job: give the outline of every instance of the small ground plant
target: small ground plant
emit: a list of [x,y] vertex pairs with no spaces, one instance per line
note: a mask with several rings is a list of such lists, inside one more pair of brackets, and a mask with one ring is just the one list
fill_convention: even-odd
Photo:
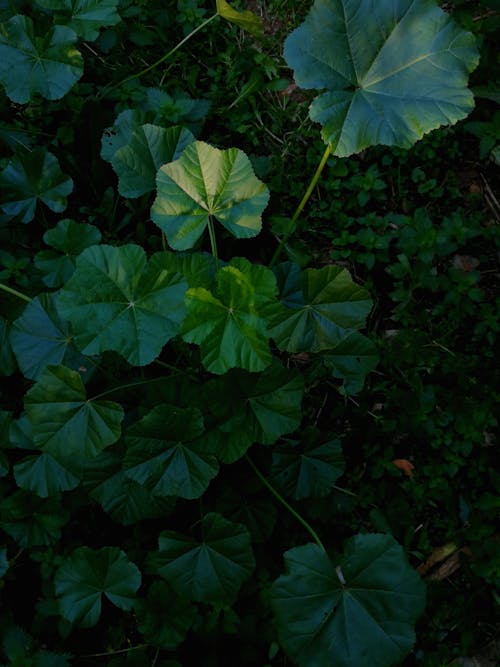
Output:
[[[473,336],[492,345],[497,323],[472,259],[457,252],[482,234],[480,218],[451,213],[437,229],[423,205],[386,215],[352,213],[387,201],[391,193],[382,173],[428,132],[464,119],[475,105],[466,81],[479,62],[476,39],[431,0],[376,3],[365,0],[318,0],[280,22],[263,22],[255,2],[244,7],[187,0],[175,4],[124,0],[37,0],[0,3],[1,141],[6,150],[0,173],[1,390],[0,491],[1,660],[5,667],[176,666],[198,664],[201,650],[205,665],[382,667],[402,663],[415,646],[415,626],[425,609],[426,585],[409,559],[424,561],[434,543],[427,532],[417,548],[402,523],[445,493],[446,479],[464,468],[475,446],[478,468],[488,470],[480,439],[497,425],[486,400],[481,413],[465,403],[460,421],[439,390],[421,386],[421,365],[436,369],[435,351],[411,336],[411,325],[427,291],[445,296],[423,308],[453,324],[480,307],[483,323]],[[396,427],[371,405],[382,394],[388,406],[399,400],[386,373],[405,357],[407,393],[418,392],[420,404],[406,407],[400,433],[425,432],[427,447],[444,449],[435,488],[402,486],[382,511],[376,501],[377,479],[392,471],[379,485],[390,499],[390,481],[403,470],[410,486],[414,468],[401,449],[379,457],[374,444],[371,483],[363,490],[359,443],[376,425],[391,435]],[[391,318],[403,335],[365,333],[377,284],[375,268],[390,282]],[[416,165],[397,191],[402,202],[412,187],[424,201],[457,194],[458,184],[443,184]],[[319,159],[290,210],[286,163],[298,148]],[[317,262],[306,237],[314,231],[332,244],[327,261]],[[382,162],[366,167],[348,158],[379,145],[387,152]],[[487,541],[476,572],[490,583],[497,573]],[[484,493],[477,507],[489,516],[497,506],[494,494]],[[286,34],[283,66],[276,55],[276,35]],[[481,155],[495,149],[487,122]],[[282,118],[274,120],[262,100],[280,107]],[[371,391],[354,398],[374,370]],[[351,405],[359,407],[352,426],[345,423]],[[472,136],[485,128],[474,121],[467,127]],[[327,194],[305,213],[320,188]],[[450,257],[457,258],[445,273],[437,269]],[[463,512],[476,516],[463,498]]]

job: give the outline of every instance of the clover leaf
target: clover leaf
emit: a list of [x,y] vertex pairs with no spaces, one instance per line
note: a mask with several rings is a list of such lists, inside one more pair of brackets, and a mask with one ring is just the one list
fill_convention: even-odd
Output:
[[126,431],[125,442],[127,447],[123,463],[126,475],[150,489],[154,495],[165,496],[177,496],[188,499],[198,498],[204,493],[210,482],[217,475],[219,467],[216,458],[206,451],[203,438],[196,440],[204,431],[203,419],[200,411],[195,408],[182,409],[167,405],[159,405],[141,420]]
[[39,376],[37,383],[25,394],[25,410],[33,428],[33,439],[36,446],[62,460],[71,456],[77,460],[94,457],[101,451],[116,441],[120,435],[120,426],[124,413],[122,407],[110,401],[88,399],[81,377],[78,373],[62,366],[47,366]]
[[51,153],[43,149],[37,149],[30,152],[22,151],[12,157],[6,167],[0,174],[0,185],[3,189],[1,209],[9,216],[19,216],[20,222],[27,223],[34,219],[38,199],[42,202],[51,210],[55,212],[62,212],[67,207],[67,197],[73,190],[73,180],[62,172],[57,158]]
[[58,599],[60,613],[68,622],[88,628],[95,625],[100,617],[103,594],[114,605],[123,610],[130,610],[134,603],[135,595],[141,583],[141,574],[138,568],[129,561],[125,553],[118,548],[106,547],[97,550],[81,546],[72,552],[58,569],[55,575],[55,592]]
[[86,354],[96,354],[108,350],[115,350],[132,364],[143,365],[150,363],[159,355],[163,346],[177,334],[185,313],[184,296],[188,285],[177,271],[177,263],[170,253],[156,253],[148,263],[143,248],[132,244],[118,247],[104,245],[88,247],[77,259],[75,273],[60,292],[58,299],[58,309],[61,315],[71,323],[75,332],[75,344]]
[[425,586],[417,573],[408,565],[402,549],[391,536],[378,534],[355,536],[347,542],[343,558],[336,565],[317,544],[309,544],[291,549],[285,553],[286,574],[279,577],[271,588],[271,603],[276,616],[279,639],[287,654],[301,667],[329,667],[333,664],[339,667],[385,667],[401,660],[411,649],[415,640],[414,625],[425,604]]
[[243,525],[229,521],[217,513],[208,513],[201,521],[202,539],[198,540],[173,531],[164,531],[159,536],[159,552],[150,554],[149,563],[150,567],[167,581],[178,594],[192,600],[210,603],[220,603],[231,602],[244,582],[249,578],[254,568],[255,564],[248,531]]
[[323,124],[322,137],[336,156],[345,157],[376,144],[394,145],[409,148],[427,132],[445,124],[453,124],[467,115],[474,106],[472,93],[466,88],[468,74],[477,66],[479,58],[473,34],[464,31],[432,0],[400,0],[396,2],[385,2],[350,0],[317,0],[303,23],[286,39],[284,51],[285,59],[294,72],[295,81],[300,87],[324,90],[313,102],[310,108],[310,118]]
[[266,186],[255,176],[249,159],[243,152],[235,148],[220,150],[197,140],[186,148],[179,159],[161,167],[157,174],[157,195],[151,210],[151,218],[165,233],[170,246],[177,250],[186,250],[193,247],[203,233],[211,218],[216,218],[235,238],[248,238],[256,236],[261,230],[261,215],[268,202],[269,192]]
[[44,34],[36,35],[32,19],[22,15],[16,15],[4,24],[0,24],[0,81],[4,86],[8,97],[14,102],[25,105],[37,93],[50,100],[61,99],[79,79],[83,73],[83,60],[81,54],[75,47],[77,36],[73,30],[64,26],[55,26]]
[[121,21],[120,17],[117,11],[118,0],[36,0],[37,4],[45,9],[51,10],[55,12],[54,18],[56,23],[65,25],[74,30],[77,35],[82,39],[88,41],[93,41],[98,37],[100,28],[115,25]]
[[363,325],[372,305],[368,292],[353,282],[348,271],[332,264],[321,269],[307,269],[302,272],[296,264],[285,262],[277,267],[277,276],[280,287],[280,299],[285,308],[274,313],[270,319],[270,334],[280,349],[290,352],[317,352],[334,348]]

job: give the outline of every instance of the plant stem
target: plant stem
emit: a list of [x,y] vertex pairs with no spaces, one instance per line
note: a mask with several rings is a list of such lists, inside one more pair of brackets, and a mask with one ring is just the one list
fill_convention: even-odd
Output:
[[327,145],[326,149],[302,199],[289,222],[288,226],[272,258],[269,266],[273,267],[276,263],[289,237],[294,230],[297,221],[302,211],[310,197],[320,177],[331,151],[331,146]]
[[0,289],[2,289],[7,292],[27,302],[31,302],[31,298],[16,290],[2,283],[0,283]]
[[156,360],[153,362],[172,371],[175,373],[183,375],[190,379],[192,381],[198,383],[200,382],[200,378],[182,369],[167,363],[159,360]]
[[245,457],[249,464],[261,481],[284,507],[300,522],[309,533],[320,548],[324,551],[326,550],[315,530],[311,526],[279,493],[270,483],[260,471],[253,462],[247,453]]
[[140,77],[154,69],[165,61],[179,49],[197,33],[205,27],[220,14],[215,13],[199,25],[185,37],[173,48],[152,64],[139,72],[125,78],[118,83],[111,86],[108,90],[104,89],[100,95],[101,97],[125,83]]
[[112,655],[127,653],[131,651],[139,649],[148,647],[148,644],[142,644],[134,646],[124,649],[115,650],[99,653],[89,654],[77,656],[81,658],[100,657],[104,657]]
[[115,392],[121,390],[138,386],[146,384],[160,381],[165,380],[165,377],[161,377],[159,378],[154,378],[146,380],[139,381],[116,386],[92,397],[86,400],[91,401],[98,399]]
[[212,215],[209,216],[208,227],[212,252],[215,262],[216,271],[218,271],[219,266],[218,261],[218,254],[216,241],[215,230]]

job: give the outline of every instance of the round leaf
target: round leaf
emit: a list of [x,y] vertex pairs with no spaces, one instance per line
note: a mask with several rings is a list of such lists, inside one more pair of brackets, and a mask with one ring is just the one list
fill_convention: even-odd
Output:
[[98,354],[107,350],[116,350],[132,364],[143,365],[150,363],[159,355],[163,346],[177,334],[185,312],[184,298],[187,286],[186,282],[177,271],[177,261],[168,253],[158,253],[147,263],[145,251],[137,245],[115,247],[103,245],[87,248],[77,259],[75,273],[59,294],[58,309],[62,316],[69,320],[75,332],[75,342],[84,354]]
[[0,174],[0,185],[3,191],[1,208],[8,216],[19,216],[21,222],[27,223],[33,220],[38,200],[42,201],[49,209],[55,212],[62,212],[67,206],[67,196],[73,191],[73,181],[61,171],[57,158],[52,154],[44,149],[37,149],[30,152],[24,151],[20,152],[11,159],[7,166]]
[[157,175],[157,196],[151,210],[151,218],[165,233],[170,246],[177,250],[185,250],[193,247],[204,231],[211,215],[218,220],[236,238],[248,238],[256,236],[261,230],[261,215],[268,202],[269,192],[266,186],[255,176],[249,159],[243,152],[235,148],[220,150],[198,140],[186,148],[179,159],[160,168]]
[[44,453],[28,457],[13,466],[15,480],[19,487],[27,491],[29,491],[43,498],[76,488],[80,480],[49,454]]
[[55,575],[55,594],[58,599],[60,614],[71,623],[77,623],[83,627],[92,627],[97,623],[101,612],[102,595],[106,596],[111,603],[123,610],[130,610],[134,603],[135,594],[141,583],[141,574],[138,568],[129,561],[125,553],[117,548],[107,547],[98,550],[82,547],[75,550],[58,569]]
[[198,541],[173,531],[164,531],[159,538],[159,553],[151,554],[150,563],[154,571],[167,580],[175,591],[183,597],[200,602],[217,603],[232,602],[243,582],[249,578],[254,568],[255,564],[248,531],[243,525],[228,521],[218,514],[209,512],[201,521],[202,540]]
[[285,553],[286,574],[276,579],[271,591],[271,603],[277,618],[279,639],[284,649],[300,667],[330,667],[333,663],[337,667],[385,667],[401,660],[411,649],[415,640],[414,623],[425,607],[425,586],[417,573],[408,565],[401,547],[389,535],[358,535],[347,542],[344,556],[338,567],[318,545],[310,544],[292,549]]
[[301,87],[326,90],[313,101],[310,110],[311,119],[322,124],[322,137],[336,156],[345,157],[377,144],[394,145],[409,148],[427,132],[445,124],[453,124],[467,115],[474,106],[472,93],[466,88],[468,75],[477,65],[479,58],[473,35],[464,31],[432,0],[399,0],[395,2],[381,2],[377,0],[316,0],[306,20],[286,39],[284,53],[288,65],[293,69],[296,83]]
[[8,97],[14,102],[21,104],[28,103],[36,92],[50,100],[61,99],[79,79],[83,73],[83,60],[81,54],[75,47],[77,36],[69,27],[55,26],[43,35],[37,36],[34,30],[33,20],[25,16],[17,15],[4,24],[0,24],[0,81],[5,87]]

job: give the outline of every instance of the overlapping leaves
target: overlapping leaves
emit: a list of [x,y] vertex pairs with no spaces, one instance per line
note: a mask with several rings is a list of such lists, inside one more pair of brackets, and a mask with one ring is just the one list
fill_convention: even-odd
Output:
[[92,41],[96,39],[99,33],[100,28],[115,25],[121,21],[120,17],[117,11],[118,0],[36,0],[37,4],[46,9],[53,11],[56,23],[68,26],[81,38],[88,41]]

